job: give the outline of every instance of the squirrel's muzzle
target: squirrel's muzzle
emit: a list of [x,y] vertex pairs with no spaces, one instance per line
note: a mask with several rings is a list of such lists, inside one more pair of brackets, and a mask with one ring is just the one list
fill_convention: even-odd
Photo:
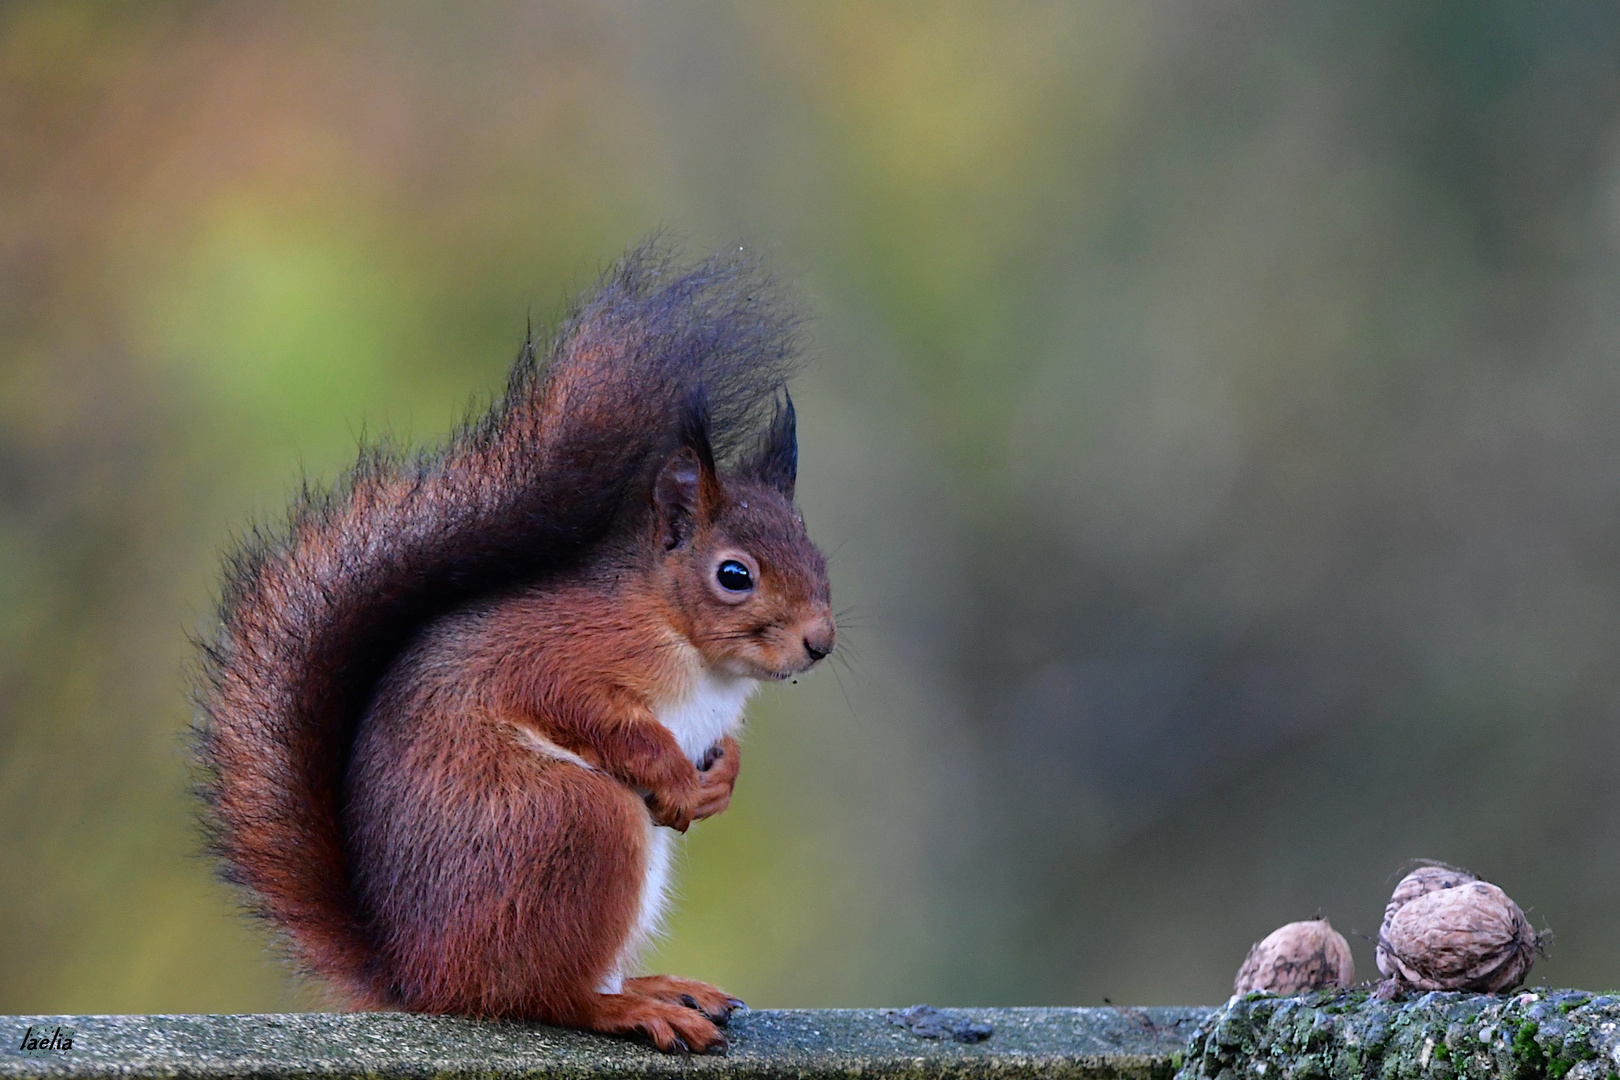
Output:
[[819,662],[833,651],[836,643],[836,628],[830,613],[806,625],[803,635],[803,646],[811,664]]

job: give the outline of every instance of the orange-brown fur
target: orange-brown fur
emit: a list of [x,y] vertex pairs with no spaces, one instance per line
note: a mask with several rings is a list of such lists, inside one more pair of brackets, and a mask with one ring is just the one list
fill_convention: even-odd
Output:
[[[602,992],[634,943],[652,828],[685,828],[727,808],[740,763],[736,740],[726,733],[706,753],[683,748],[660,718],[706,677],[780,679],[808,668],[834,647],[825,567],[793,506],[794,441],[791,402],[761,427],[755,419],[780,389],[786,323],[756,300],[760,285],[734,266],[711,263],[681,277],[647,250],[630,257],[560,333],[544,372],[522,358],[505,401],[440,454],[408,468],[373,455],[333,495],[306,495],[285,538],[256,539],[233,557],[219,636],[209,647],[198,747],[214,840],[228,874],[281,931],[304,970],[331,981],[355,1006],[539,1019],[611,1033],[639,1032],[664,1049],[716,1049],[733,1000],[713,986],[665,976],[624,979],[617,992]],[[751,573],[747,590],[733,589],[738,565]]]
[[[728,738],[714,767],[700,771],[656,718],[657,705],[683,696],[698,664],[785,676],[815,663],[804,642],[831,647],[832,625],[821,564],[785,498],[758,485],[739,485],[749,498],[729,496],[705,469],[691,533],[669,552],[661,541],[669,515],[661,512],[639,548],[592,563],[569,580],[526,591],[440,623],[391,671],[360,733],[349,774],[351,834],[360,892],[378,918],[384,963],[373,994],[377,1000],[423,1011],[542,1017],[602,1030],[641,1030],[668,1046],[660,1022],[690,1048],[718,1045],[713,1023],[729,1014],[726,995],[705,984],[682,982],[680,994],[709,1003],[696,1014],[644,988],[675,983],[632,982],[621,995],[597,993],[632,928],[642,875],[647,819],[678,829],[725,809],[738,771],[738,745]],[[716,553],[731,550],[751,537],[762,567],[759,593],[749,604],[729,605],[707,600],[707,570]],[[594,767],[545,758],[513,736],[524,727]],[[726,520],[741,516],[752,528],[726,530]],[[699,467],[685,450],[670,465]],[[440,861],[429,868],[418,865],[426,853]],[[755,622],[768,633],[744,633]]]

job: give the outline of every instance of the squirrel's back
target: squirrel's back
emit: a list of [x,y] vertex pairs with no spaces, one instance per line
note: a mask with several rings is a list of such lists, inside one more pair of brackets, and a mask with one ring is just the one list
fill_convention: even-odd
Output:
[[652,246],[629,255],[573,310],[541,357],[526,341],[504,395],[485,415],[472,419],[438,451],[405,457],[380,447],[363,448],[357,463],[330,491],[305,488],[281,529],[255,530],[229,555],[218,626],[205,644],[196,745],[210,838],[228,879],[245,888],[254,908],[277,928],[300,966],[364,1000],[378,945],[359,906],[344,839],[344,781],[355,734],[381,679],[421,630],[453,611],[564,571],[601,546],[645,527],[649,508],[644,495],[659,467],[678,444],[694,397],[704,401],[714,452],[723,458],[750,444],[770,426],[795,350],[795,324],[756,269],[742,258],[718,258],[684,270]]

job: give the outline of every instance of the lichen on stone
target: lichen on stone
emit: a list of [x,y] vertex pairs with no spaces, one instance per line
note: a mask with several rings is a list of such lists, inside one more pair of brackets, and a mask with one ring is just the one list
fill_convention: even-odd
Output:
[[1537,989],[1504,996],[1436,991],[1384,1000],[1364,990],[1318,992],[1285,998],[1258,992],[1235,998],[1209,1016],[1192,1038],[1176,1080],[1311,1080],[1315,1078],[1361,1077],[1394,1080],[1422,1077],[1437,1080],[1544,1080],[1620,1080],[1620,998],[1578,991]]

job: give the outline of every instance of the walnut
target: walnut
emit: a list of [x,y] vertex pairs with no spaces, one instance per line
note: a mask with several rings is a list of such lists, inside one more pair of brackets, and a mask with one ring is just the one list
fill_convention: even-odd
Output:
[[1452,888],[1478,880],[1477,876],[1466,870],[1441,863],[1425,861],[1403,877],[1397,885],[1385,911],[1385,922],[1389,921],[1402,906],[1412,900],[1429,893]]
[[1251,947],[1234,983],[1234,993],[1241,995],[1254,990],[1264,990],[1282,996],[1292,996],[1312,990],[1349,986],[1354,980],[1354,965],[1348,942],[1324,918],[1286,924]]
[[1405,986],[1425,990],[1455,990],[1496,993],[1514,988],[1525,980],[1541,944],[1521,909],[1498,887],[1450,866],[1428,865],[1419,867],[1400,882],[1387,908],[1377,945],[1378,970],[1391,980],[1387,993]]

